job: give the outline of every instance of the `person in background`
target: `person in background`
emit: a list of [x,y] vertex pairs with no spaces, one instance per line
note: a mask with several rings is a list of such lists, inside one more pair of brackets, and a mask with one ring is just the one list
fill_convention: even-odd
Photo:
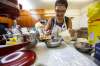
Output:
[[[68,7],[68,3],[67,0],[56,0],[55,5],[55,13],[56,15],[49,20],[48,21],[47,25],[45,27],[45,31],[51,30],[53,34],[54,33],[57,33],[57,31],[60,32],[67,30],[68,30],[71,35],[72,29],[72,24],[71,19],[66,16],[65,15],[66,11]],[[66,32],[66,34],[67,34],[67,33]]]
[[65,21],[66,25],[66,29],[70,30],[71,28],[72,30],[72,24],[71,20],[67,17],[65,15],[68,5],[68,4],[67,0],[56,0],[55,5],[55,10],[56,16],[51,18],[48,22],[47,26],[44,28],[47,30],[53,28],[54,24],[55,24],[60,27],[62,27],[62,26],[64,23]]
[[19,17],[17,19],[17,24],[21,26],[22,27],[31,27],[35,26],[35,25],[37,21],[33,16],[32,18],[32,14],[28,11],[23,9],[22,5],[20,3],[19,5],[20,14]]

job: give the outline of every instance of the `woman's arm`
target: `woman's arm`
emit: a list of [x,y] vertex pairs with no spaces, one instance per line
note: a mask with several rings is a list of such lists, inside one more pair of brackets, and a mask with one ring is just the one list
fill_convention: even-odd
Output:
[[72,37],[74,34],[74,30],[72,28],[72,22],[70,17],[68,20],[68,30],[70,33]]
[[51,29],[51,19],[49,19],[47,25],[45,27],[46,32],[47,30]]
[[72,28],[72,22],[70,18],[68,19],[68,23],[67,27],[68,25],[68,30],[71,30]]

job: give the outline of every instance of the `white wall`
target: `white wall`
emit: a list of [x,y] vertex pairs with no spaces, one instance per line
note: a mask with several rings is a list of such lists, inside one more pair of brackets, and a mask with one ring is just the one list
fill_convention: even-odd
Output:
[[69,17],[76,17],[80,15],[80,10],[78,9],[67,9],[66,14],[65,15]]
[[87,9],[89,8],[85,7],[81,9],[80,22],[80,26],[83,27],[88,27],[88,21],[87,12],[88,14]]
[[68,9],[65,15],[69,17],[73,17],[72,22],[72,28],[76,30],[80,28],[80,20],[81,10],[79,9]]
[[72,21],[72,28],[76,30],[80,28],[80,19],[79,21],[80,17],[78,16],[77,16],[73,18]]
[[88,22],[87,11],[87,7],[85,7],[83,8],[79,10],[80,9],[76,9],[68,10],[70,11],[66,13],[69,13],[65,15],[68,15],[70,17],[74,17],[72,20],[72,28],[78,30],[76,29],[80,29],[82,27],[88,27]]

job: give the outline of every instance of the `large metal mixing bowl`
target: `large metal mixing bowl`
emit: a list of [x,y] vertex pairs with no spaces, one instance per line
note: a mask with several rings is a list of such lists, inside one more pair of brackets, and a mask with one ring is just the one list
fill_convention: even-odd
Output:
[[52,48],[59,47],[61,44],[61,40],[59,39],[51,39],[49,40],[48,40],[45,42],[48,48]]

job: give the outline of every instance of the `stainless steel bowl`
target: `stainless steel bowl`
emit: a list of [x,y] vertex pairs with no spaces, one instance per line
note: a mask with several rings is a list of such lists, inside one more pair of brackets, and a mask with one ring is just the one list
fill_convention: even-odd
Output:
[[48,40],[45,42],[48,48],[52,48],[59,47],[61,44],[61,40],[59,39],[51,39],[49,40]]
[[75,48],[81,52],[86,53],[90,53],[92,51],[93,47],[87,43],[81,42],[77,43],[76,41],[75,46]]

